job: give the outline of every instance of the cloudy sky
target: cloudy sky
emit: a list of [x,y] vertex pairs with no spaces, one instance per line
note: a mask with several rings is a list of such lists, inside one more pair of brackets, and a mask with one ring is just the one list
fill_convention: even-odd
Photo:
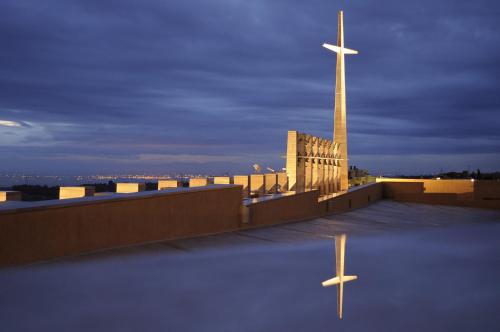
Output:
[[409,173],[480,168],[484,171],[500,169],[500,5],[497,0],[424,0],[420,1],[382,0],[343,1],[321,0],[182,0],[58,0],[1,0],[0,8],[0,172],[21,171],[46,173],[145,172],[161,173],[176,172],[230,173],[249,172],[253,163],[279,168],[284,166],[287,130],[297,130],[329,138],[332,134],[335,55],[321,47],[322,42],[336,42],[337,11],[344,8],[346,46],[359,50],[361,54],[347,58],[347,101],[350,162],[375,173]]

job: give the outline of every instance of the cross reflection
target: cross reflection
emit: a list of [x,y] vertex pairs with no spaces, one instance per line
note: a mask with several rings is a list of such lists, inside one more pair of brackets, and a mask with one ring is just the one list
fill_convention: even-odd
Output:
[[339,318],[342,319],[343,292],[344,283],[349,281],[356,280],[358,276],[348,276],[344,275],[345,253],[346,234],[342,234],[335,237],[335,243],[336,265],[336,276],[321,283],[323,287],[329,287],[335,285],[337,286],[337,309]]

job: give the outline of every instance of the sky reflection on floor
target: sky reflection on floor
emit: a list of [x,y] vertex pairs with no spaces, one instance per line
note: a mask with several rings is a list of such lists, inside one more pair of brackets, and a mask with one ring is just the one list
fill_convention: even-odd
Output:
[[500,323],[500,288],[497,283],[500,278],[500,221],[447,227],[426,228],[404,232],[388,232],[349,235],[346,246],[345,267],[347,273],[356,274],[360,279],[345,286],[343,320],[337,318],[337,296],[335,287],[323,288],[320,283],[335,274],[334,242],[332,238],[306,239],[302,241],[250,241],[242,246],[221,243],[216,247],[199,250],[180,250],[170,246],[158,246],[155,251],[135,248],[44,263],[30,266],[0,269],[0,329],[4,331],[327,331],[495,331]]

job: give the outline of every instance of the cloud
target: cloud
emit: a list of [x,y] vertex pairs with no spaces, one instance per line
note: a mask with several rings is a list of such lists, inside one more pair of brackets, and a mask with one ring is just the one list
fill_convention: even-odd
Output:
[[31,127],[31,125],[29,123],[21,121],[17,121],[3,120],[0,119],[0,126],[9,127]]
[[8,121],[0,120],[0,147],[13,150],[15,153],[21,147],[25,146],[38,148],[44,146],[49,146],[53,145],[51,136],[47,132],[46,128],[32,123],[13,121]]
[[[77,0],[40,2],[5,0],[0,4],[0,120],[33,125],[32,129],[0,126],[2,152],[27,170],[81,170],[81,159],[66,159],[64,164],[39,162],[40,155],[56,157],[59,153],[109,158],[99,161],[114,169],[131,167],[116,156],[165,156],[166,168],[175,168],[170,156],[243,156],[242,151],[251,155],[248,164],[259,158],[274,168],[281,168],[287,130],[293,129],[327,137],[332,137],[335,56],[321,47],[322,42],[334,42],[336,38],[336,14],[341,4],[325,0],[299,1],[244,1],[224,0],[210,3],[199,0],[172,2],[156,0],[141,1]],[[500,84],[500,29],[496,13],[500,6],[495,0],[480,0],[473,3],[427,0],[411,3],[389,0],[375,2],[344,2],[346,46],[360,51],[360,55],[347,57],[347,90],[349,149],[353,156],[371,155],[375,151],[397,155],[422,155],[443,158],[459,155],[473,161],[472,151],[481,151],[486,157],[470,162],[492,166],[500,151],[500,96],[497,91]],[[153,171],[162,158],[142,159],[136,170]],[[213,161],[224,171],[244,161]],[[203,170],[203,162],[191,165],[180,158],[177,166]],[[425,169],[430,160],[415,158],[415,167]],[[372,168],[371,160],[362,158],[360,167]],[[90,162],[85,167],[100,168]]]
[[200,164],[211,162],[244,162],[245,160],[240,156],[211,155],[194,155],[182,154],[178,155],[166,154],[140,154],[138,159],[141,161],[153,162],[158,163],[202,163]]
[[4,120],[0,120],[0,126],[11,127],[20,127],[23,125],[20,122]]

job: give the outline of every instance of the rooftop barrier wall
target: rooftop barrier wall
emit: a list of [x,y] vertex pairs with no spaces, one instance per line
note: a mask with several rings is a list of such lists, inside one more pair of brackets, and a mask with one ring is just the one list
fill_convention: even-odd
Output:
[[170,190],[88,197],[73,199],[33,202],[9,201],[0,203],[0,266],[21,264],[105,249],[144,243],[184,238],[311,219],[335,213],[341,213],[366,206],[381,199],[386,198],[410,202],[493,208],[500,208],[500,181],[379,179],[377,183],[356,187],[343,193],[320,197],[318,189],[299,193],[291,192],[261,197],[242,201],[242,185],[215,185],[193,188],[175,188]]
[[241,199],[241,187],[232,185],[195,188],[183,188],[166,191],[146,192],[130,194],[116,194],[108,196],[38,202],[5,202],[0,205],[0,266],[20,264],[122,246],[236,230],[240,227]]
[[320,216],[321,212],[318,208],[319,190],[312,190],[300,193],[293,193],[267,198],[266,197],[249,200],[243,208],[247,210],[244,214],[248,217],[244,222],[245,228],[249,228],[277,224],[314,218]]
[[409,179],[387,178],[378,178],[377,183],[383,183],[384,193],[384,198],[393,199],[399,201],[439,205],[451,205],[455,206],[500,209],[500,181],[473,180],[448,180],[426,179]]
[[346,192],[328,199],[323,200],[320,204],[320,208],[324,215],[325,214],[342,213],[354,209],[361,208],[380,200],[383,198],[383,185],[380,183],[374,183],[356,187],[355,187]]

